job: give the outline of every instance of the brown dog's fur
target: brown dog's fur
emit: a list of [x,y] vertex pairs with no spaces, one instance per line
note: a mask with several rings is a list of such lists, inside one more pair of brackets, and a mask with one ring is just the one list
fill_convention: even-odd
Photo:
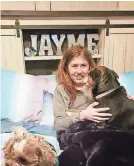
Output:
[[40,136],[36,135],[30,134],[26,132],[23,135],[19,130],[22,130],[22,128],[21,128],[18,130],[17,128],[17,132],[15,130],[14,133],[16,133],[14,134],[19,133],[19,135],[16,135],[9,140],[6,144],[4,148],[5,160],[5,166],[53,166],[55,162],[56,158],[56,153],[53,148],[54,147],[50,146],[48,142],[44,140],[44,138]]
[[98,95],[110,90],[111,89],[115,89],[114,91],[101,98],[97,100],[95,98],[95,100],[99,102],[98,108],[99,107],[109,107],[112,114],[112,117],[107,123],[123,129],[134,129],[134,101],[128,99],[127,97],[125,88],[122,86],[120,86],[120,84],[118,80],[118,76],[114,71],[109,69],[106,67],[102,66],[98,66],[97,68],[89,72],[90,80],[90,84],[92,87],[92,91],[94,99],[97,95]]

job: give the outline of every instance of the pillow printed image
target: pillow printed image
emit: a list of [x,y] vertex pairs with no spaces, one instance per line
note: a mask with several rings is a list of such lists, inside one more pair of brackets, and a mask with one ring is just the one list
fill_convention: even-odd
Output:
[[40,122],[42,116],[43,102],[43,90],[48,89],[50,82],[47,78],[45,78],[38,76],[34,76],[26,74],[22,74],[15,72],[10,71],[3,69],[1,69],[1,97],[2,95],[1,102],[1,119],[9,119],[14,122],[25,120],[25,121]]
[[53,94],[48,92],[49,91],[45,91],[44,89],[43,94],[43,114],[40,124],[42,125],[46,124],[44,125],[53,126],[54,125],[54,121],[53,108]]
[[50,93],[54,94],[54,91],[57,85],[56,79],[56,75],[52,74],[53,75],[44,75],[43,77],[46,79],[48,79],[50,84],[49,85],[47,89],[45,90],[48,91]]

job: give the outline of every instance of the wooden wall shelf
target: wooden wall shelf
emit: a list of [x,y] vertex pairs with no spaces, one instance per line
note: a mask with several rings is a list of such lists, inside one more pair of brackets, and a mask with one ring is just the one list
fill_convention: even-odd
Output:
[[[26,57],[25,55],[24,60],[27,61],[31,61],[44,60],[59,60],[63,57],[61,56],[56,56],[58,55],[54,56],[40,56],[30,57]],[[103,56],[99,54],[95,54],[91,57],[94,58],[100,58]]]

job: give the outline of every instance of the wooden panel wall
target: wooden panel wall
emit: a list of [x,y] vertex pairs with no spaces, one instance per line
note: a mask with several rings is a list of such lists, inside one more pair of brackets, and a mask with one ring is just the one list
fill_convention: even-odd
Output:
[[119,1],[119,10],[134,10],[134,1]]
[[25,2],[27,1],[17,1],[19,2],[14,1],[11,2],[7,1],[3,2],[5,1],[1,2],[1,9],[4,10],[25,10],[34,11],[35,10],[34,1],[30,2],[30,1]]
[[95,1],[32,1],[28,0],[30,1],[2,1],[1,4],[1,9],[4,10],[19,10],[40,11],[93,11],[104,10],[108,11],[117,10],[134,10],[134,2],[132,1]]
[[11,2],[7,1],[2,1],[1,4],[1,9],[4,10],[17,10],[24,11],[22,10],[33,11],[42,11],[40,10],[45,11],[50,11],[50,2],[48,1],[9,1]]
[[114,70],[118,73],[121,73],[130,71],[134,71],[134,28],[129,29],[116,29],[116,28],[110,30],[110,35],[105,37],[105,43],[104,60],[104,65]]
[[95,1],[96,2],[90,1],[68,1],[70,2],[64,1],[52,1],[51,3],[51,7],[52,11],[82,11],[97,10],[115,10],[116,8],[116,4],[117,4],[116,0],[115,2],[106,1],[102,2],[104,1],[97,1],[99,2]]
[[50,2],[48,1],[35,1],[34,0],[36,9],[34,10],[39,11],[50,11]]
[[2,54],[1,52],[2,58],[1,56],[2,61],[1,66],[2,68],[23,73],[25,72],[24,56],[23,51],[22,34],[20,30],[21,37],[19,38],[16,37],[16,31],[13,29],[2,29],[1,32],[2,32],[1,35],[1,48]]

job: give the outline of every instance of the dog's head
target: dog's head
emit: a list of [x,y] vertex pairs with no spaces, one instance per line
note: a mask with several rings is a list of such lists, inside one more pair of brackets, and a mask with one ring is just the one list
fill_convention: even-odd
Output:
[[97,68],[91,70],[89,73],[89,81],[91,86],[92,84],[92,91],[94,96],[98,95],[99,94],[107,91],[111,89],[117,88],[120,84],[118,81],[118,77],[119,78],[117,74],[112,70],[111,70],[106,67],[102,66],[100,66],[96,67]]
[[4,148],[5,160],[5,166],[45,166],[53,166],[55,162],[56,156],[56,154],[50,145],[46,142],[45,142],[43,137],[32,135],[24,135],[22,136],[17,136],[10,139],[6,144]]

